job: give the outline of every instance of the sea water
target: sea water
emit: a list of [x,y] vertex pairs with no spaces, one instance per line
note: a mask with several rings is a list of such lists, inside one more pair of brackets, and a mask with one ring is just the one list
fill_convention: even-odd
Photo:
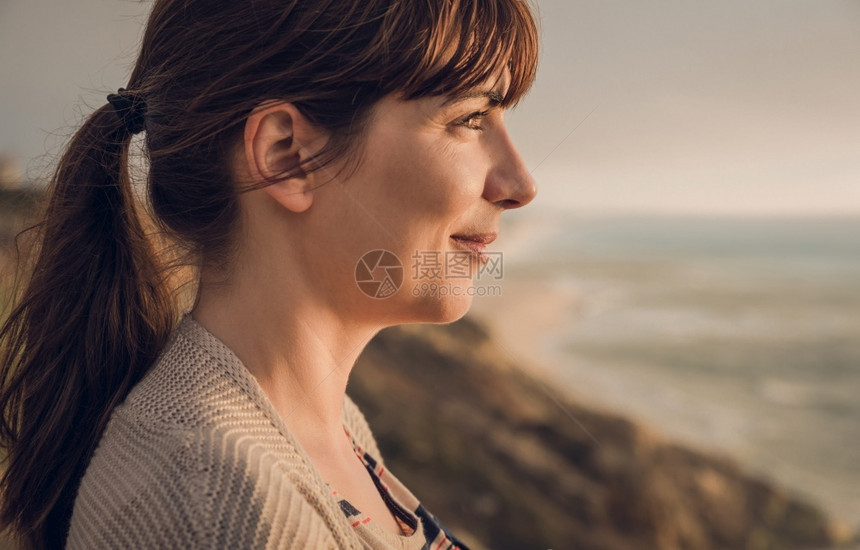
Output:
[[563,215],[519,219],[519,227],[502,228],[521,235],[505,248],[505,280],[554,289],[571,304],[541,342],[552,368],[575,397],[633,415],[673,438],[736,458],[744,467],[814,501],[835,516],[860,527],[860,218],[776,219],[619,216],[592,218]]

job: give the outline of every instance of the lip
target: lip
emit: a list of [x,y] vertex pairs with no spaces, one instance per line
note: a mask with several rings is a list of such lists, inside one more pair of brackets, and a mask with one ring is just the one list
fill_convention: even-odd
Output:
[[493,232],[486,233],[464,234],[456,234],[451,236],[451,238],[459,241],[479,244],[485,246],[491,244],[497,237],[497,233]]
[[449,238],[459,247],[471,251],[477,260],[483,264],[487,262],[488,258],[484,253],[487,246],[497,238],[497,233],[475,233],[477,234],[459,235],[453,235]]

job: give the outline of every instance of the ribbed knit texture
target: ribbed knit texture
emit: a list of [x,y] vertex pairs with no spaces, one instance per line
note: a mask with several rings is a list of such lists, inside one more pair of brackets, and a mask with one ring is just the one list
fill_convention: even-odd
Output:
[[[67,547],[73,549],[112,548],[202,548],[356,549],[376,547],[360,537],[330,490],[247,369],[223,343],[186,315],[154,367],[114,412],[82,480],[73,511]],[[352,400],[345,397],[343,422],[354,442],[382,463],[381,457],[367,422]]]

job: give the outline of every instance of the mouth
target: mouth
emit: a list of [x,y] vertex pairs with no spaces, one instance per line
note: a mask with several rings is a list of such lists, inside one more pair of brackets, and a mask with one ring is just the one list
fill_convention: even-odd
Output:
[[467,250],[473,253],[474,257],[482,264],[486,263],[488,259],[485,253],[487,245],[491,244],[497,237],[497,233],[475,233],[473,234],[460,234],[452,235],[450,238],[456,245],[459,248]]

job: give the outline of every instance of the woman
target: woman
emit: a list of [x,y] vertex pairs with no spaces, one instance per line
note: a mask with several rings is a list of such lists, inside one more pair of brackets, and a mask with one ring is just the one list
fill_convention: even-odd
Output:
[[[365,419],[345,393],[350,369],[366,342],[381,328],[400,323],[454,321],[468,310],[470,279],[451,278],[444,296],[410,292],[428,278],[405,277],[398,292],[372,293],[356,283],[357,267],[377,263],[383,250],[390,273],[417,254],[467,254],[472,269],[484,262],[483,249],[495,236],[501,211],[528,204],[536,190],[504,127],[503,112],[526,92],[534,77],[537,52],[535,23],[523,0],[345,0],[222,2],[198,0],[157,0],[129,84],[93,113],[73,138],[55,173],[31,279],[2,328],[2,439],[8,454],[3,480],[3,519],[30,547],[337,548],[466,548],[386,469]],[[197,292],[192,309],[182,313],[174,261],[177,246],[193,260]],[[128,144],[143,131],[148,171],[145,191],[130,183]]]

